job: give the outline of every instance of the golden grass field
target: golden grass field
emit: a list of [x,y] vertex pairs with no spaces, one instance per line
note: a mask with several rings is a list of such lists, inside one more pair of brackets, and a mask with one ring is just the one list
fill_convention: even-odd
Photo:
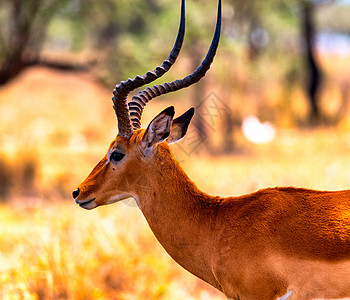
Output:
[[[18,79],[0,90],[0,148],[2,173],[9,176],[11,188],[7,200],[0,205],[0,299],[198,299],[226,299],[222,295],[178,266],[165,252],[154,237],[138,208],[130,201],[86,211],[77,206],[69,194],[104,154],[116,131],[114,114],[111,108],[110,91],[100,87],[90,76],[50,71],[45,69],[31,69],[22,74]],[[268,186],[293,186],[327,190],[350,189],[350,130],[346,127],[315,129],[277,129],[276,138],[270,143],[257,146],[246,141],[238,134],[237,141],[239,151],[233,155],[212,158],[204,155],[185,155],[177,144],[172,147],[189,176],[206,192],[223,196],[244,194]],[[169,100],[163,100],[145,110],[145,120],[149,120],[162,109],[169,104]],[[179,112],[186,110],[185,103],[173,103]]]

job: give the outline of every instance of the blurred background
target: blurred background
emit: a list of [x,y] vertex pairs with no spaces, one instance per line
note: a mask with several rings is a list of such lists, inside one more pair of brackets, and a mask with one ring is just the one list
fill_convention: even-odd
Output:
[[[221,294],[177,266],[157,242],[133,200],[85,212],[72,201],[71,192],[84,178],[105,153],[117,131],[111,96],[115,84],[160,65],[174,44],[179,22],[180,0],[1,0],[0,5],[0,286],[0,299],[225,299]],[[223,196],[245,194],[270,186],[293,186],[327,190],[350,189],[350,0],[245,0],[224,0],[222,38],[212,68],[201,82],[187,89],[155,99],[145,109],[142,121],[144,128],[156,114],[169,105],[174,105],[178,116],[193,105],[196,109],[196,115],[185,138],[171,149],[190,177],[206,192]],[[187,24],[184,45],[177,62],[169,72],[155,83],[161,83],[184,77],[199,65],[209,46],[215,25],[217,2],[212,0],[187,0],[186,7]]]

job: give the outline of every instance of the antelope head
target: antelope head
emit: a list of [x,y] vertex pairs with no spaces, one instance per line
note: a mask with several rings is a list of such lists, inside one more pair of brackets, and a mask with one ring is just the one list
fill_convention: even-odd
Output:
[[194,113],[194,108],[190,109],[178,118],[173,119],[175,112],[172,106],[164,110],[153,119],[145,130],[141,128],[141,116],[145,105],[152,99],[163,94],[176,91],[189,86],[199,81],[208,71],[213,60],[219,43],[221,24],[221,0],[219,0],[216,28],[208,53],[199,67],[191,74],[184,78],[147,88],[135,95],[129,103],[126,98],[130,92],[157,79],[170,69],[177,59],[183,42],[185,30],[185,0],[181,1],[181,18],[178,34],[174,45],[167,59],[153,71],[149,71],[144,75],[123,81],[114,88],[112,100],[118,123],[118,134],[111,144],[106,154],[102,159],[93,169],[86,179],[73,192],[74,201],[85,209],[92,209],[98,206],[109,204],[131,197],[137,199],[137,187],[140,182],[140,176],[151,175],[156,156],[160,153],[164,155],[171,155],[167,145],[176,142],[184,136]]

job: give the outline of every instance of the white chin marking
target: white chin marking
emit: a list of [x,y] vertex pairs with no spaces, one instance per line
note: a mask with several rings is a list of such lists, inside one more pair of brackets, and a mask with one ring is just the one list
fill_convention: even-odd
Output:
[[121,201],[131,197],[130,195],[122,194],[123,195],[119,195],[111,197],[106,203],[107,204],[113,204],[113,203]]

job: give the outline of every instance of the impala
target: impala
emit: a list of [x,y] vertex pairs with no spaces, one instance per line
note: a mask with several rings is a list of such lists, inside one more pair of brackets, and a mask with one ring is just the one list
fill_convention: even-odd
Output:
[[331,192],[288,187],[284,188],[269,188],[238,197],[223,198],[209,195],[199,190],[194,182],[190,180],[172,154],[169,145],[184,137],[194,112],[193,107],[179,117],[174,119],[174,107],[169,107],[156,116],[145,130],[140,128],[141,115],[147,102],[155,97],[187,87],[201,79],[209,69],[215,55],[220,36],[221,22],[221,1],[219,0],[215,33],[207,55],[200,66],[190,75],[180,80],[151,87],[139,92],[129,103],[126,98],[130,92],[161,77],[174,64],[182,45],[185,27],[185,6],[182,0],[180,25],[176,41],[168,58],[155,70],[120,83],[113,92],[113,102],[118,122],[118,133],[105,155],[73,193],[76,204],[85,209],[91,209],[133,197],[144,215],[152,231],[167,252],[184,268],[222,292],[230,299],[301,299],[350,297],[350,190]]

